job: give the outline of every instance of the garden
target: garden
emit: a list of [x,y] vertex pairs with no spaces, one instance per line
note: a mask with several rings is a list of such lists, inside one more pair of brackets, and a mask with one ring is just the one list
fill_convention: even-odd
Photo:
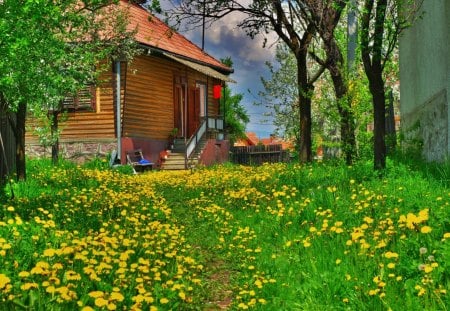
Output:
[[[154,171],[134,176],[125,170],[110,170],[106,162],[99,160],[80,166],[66,162],[54,167],[45,160],[28,160],[28,181],[6,184],[1,202],[0,217],[0,310],[316,310],[447,310],[450,305],[450,195],[446,168],[425,168],[389,159],[383,177],[373,170],[373,163],[362,162],[349,166],[336,162],[307,164],[267,164],[260,166],[225,165],[188,171]],[[16,197],[10,200],[11,189]]]

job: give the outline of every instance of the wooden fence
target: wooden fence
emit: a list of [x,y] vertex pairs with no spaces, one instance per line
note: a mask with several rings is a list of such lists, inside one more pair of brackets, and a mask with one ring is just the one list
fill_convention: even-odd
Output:
[[253,165],[260,165],[264,163],[288,162],[290,158],[289,155],[289,151],[283,150],[281,145],[258,145],[256,146],[235,146],[230,148],[231,156],[231,161],[236,164]]
[[[8,113],[4,112],[0,108],[0,132],[3,143],[5,150],[5,154],[1,145],[0,146],[0,186],[6,182],[6,176],[15,173],[15,168],[16,164],[15,159],[15,152],[16,144],[15,137],[8,119]],[[4,157],[6,153],[6,158]]]

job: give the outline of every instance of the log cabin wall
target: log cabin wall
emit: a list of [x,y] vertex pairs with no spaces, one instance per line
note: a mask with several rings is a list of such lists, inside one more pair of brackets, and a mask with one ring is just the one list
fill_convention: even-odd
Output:
[[138,56],[128,65],[126,90],[123,117],[123,137],[130,137],[145,138],[159,140],[166,140],[173,127],[173,75],[170,61],[158,57],[144,56]]

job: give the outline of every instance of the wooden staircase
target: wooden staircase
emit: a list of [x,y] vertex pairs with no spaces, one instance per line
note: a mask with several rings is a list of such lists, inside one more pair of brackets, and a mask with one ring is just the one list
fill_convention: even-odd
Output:
[[198,165],[199,158],[206,144],[206,139],[202,139],[199,143],[196,149],[191,156],[188,163],[186,168],[186,162],[185,157],[186,149],[185,142],[184,138],[182,139],[174,139],[173,147],[167,158],[161,166],[161,170],[181,170],[193,168]]

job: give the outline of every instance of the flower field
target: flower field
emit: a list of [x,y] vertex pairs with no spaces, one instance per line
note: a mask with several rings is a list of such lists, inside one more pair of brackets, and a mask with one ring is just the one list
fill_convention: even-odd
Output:
[[27,182],[14,184],[15,200],[2,199],[0,213],[0,310],[246,310],[447,310],[450,305],[450,190],[437,181],[401,164],[392,165],[382,180],[372,173],[370,165],[360,164],[351,167],[320,163],[307,166],[282,164],[248,167],[228,165],[193,171],[168,172],[160,171],[131,175],[99,167],[78,167],[68,164],[53,168],[31,160]]

